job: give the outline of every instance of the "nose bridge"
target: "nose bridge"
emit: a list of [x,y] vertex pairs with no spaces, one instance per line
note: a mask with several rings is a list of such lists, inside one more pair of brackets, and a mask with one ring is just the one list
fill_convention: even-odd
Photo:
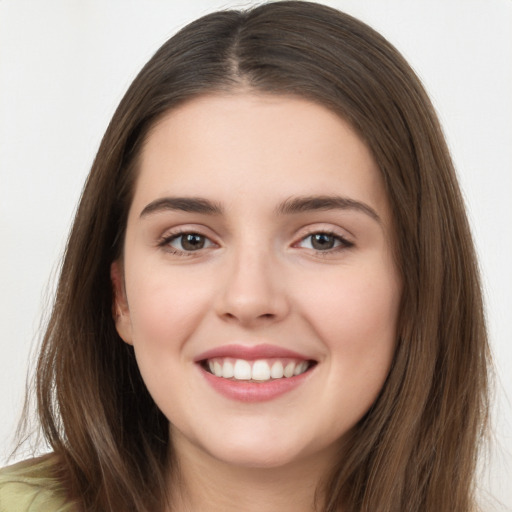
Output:
[[245,324],[271,320],[277,320],[285,316],[288,310],[288,303],[283,282],[279,277],[279,264],[272,250],[265,244],[251,241],[247,243],[241,243],[238,247],[234,248],[227,264],[225,279],[219,302],[219,313],[225,318],[238,321]]

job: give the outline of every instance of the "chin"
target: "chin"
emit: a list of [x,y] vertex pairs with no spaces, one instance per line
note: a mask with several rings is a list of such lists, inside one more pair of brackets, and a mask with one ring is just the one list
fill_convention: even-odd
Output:
[[242,468],[274,469],[296,464],[300,465],[302,461],[314,457],[315,453],[323,451],[321,447],[307,442],[307,436],[292,435],[273,435],[267,432],[263,435],[259,435],[255,432],[246,430],[245,435],[240,435],[240,431],[232,435],[225,435],[216,443],[210,437],[208,445],[203,445],[202,449],[218,460],[226,464]]
[[286,450],[282,450],[281,447],[268,447],[264,449],[260,447],[252,449],[247,446],[234,446],[228,448],[221,453],[212,453],[210,454],[220,461],[231,466],[249,469],[274,469],[283,467],[292,464],[301,458],[299,453],[291,452]]

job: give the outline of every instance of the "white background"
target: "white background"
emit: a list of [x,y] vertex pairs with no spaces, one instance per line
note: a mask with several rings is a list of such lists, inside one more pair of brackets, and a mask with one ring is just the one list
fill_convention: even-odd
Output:
[[[12,436],[22,405],[27,370],[39,335],[39,326],[49,294],[53,291],[58,265],[80,190],[108,121],[135,74],[161,44],[179,28],[206,12],[231,7],[247,7],[255,2],[143,0],[0,0],[0,412],[0,466],[5,463],[12,447]],[[481,260],[491,338],[497,374],[492,457],[479,483],[500,502],[487,503],[486,510],[512,510],[512,282],[512,0],[340,0],[324,2],[359,17],[382,33],[404,54],[425,84],[440,115],[459,174]]]

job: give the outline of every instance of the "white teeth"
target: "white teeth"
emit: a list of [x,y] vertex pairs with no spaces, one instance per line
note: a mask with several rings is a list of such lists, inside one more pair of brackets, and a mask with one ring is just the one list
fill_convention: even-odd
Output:
[[271,377],[275,379],[276,378],[281,378],[284,376],[284,372],[283,365],[280,361],[276,361],[272,366],[270,374]]
[[293,376],[294,374],[295,367],[295,363],[291,362],[289,363],[288,363],[284,369],[284,376],[288,378]]
[[263,359],[254,361],[249,361],[241,359],[225,358],[215,358],[207,362],[210,372],[217,377],[229,379],[249,381],[250,380],[264,382],[273,379],[288,378],[299,375],[307,371],[310,364],[306,361],[274,360],[270,359],[269,361]]
[[234,368],[234,378],[238,380],[251,380],[251,366],[247,361],[238,359],[235,363]]
[[271,376],[271,373],[269,365],[266,361],[262,360],[258,360],[254,362],[252,369],[252,379],[255,380],[262,381],[269,380]]
[[305,362],[303,362],[295,366],[294,373],[292,373],[296,376],[302,374],[307,368],[307,363]]
[[234,368],[232,363],[228,361],[225,361],[223,365],[222,372],[222,376],[225,378],[232,378],[234,375]]
[[213,373],[218,377],[222,377],[223,375],[223,371],[222,367],[219,362],[215,361],[213,366]]

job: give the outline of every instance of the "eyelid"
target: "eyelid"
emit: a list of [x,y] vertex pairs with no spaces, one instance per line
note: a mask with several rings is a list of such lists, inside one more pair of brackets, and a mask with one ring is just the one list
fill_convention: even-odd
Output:
[[323,251],[319,249],[316,249],[312,246],[311,249],[316,250],[323,252],[331,251],[341,246],[348,247],[353,245],[345,239],[335,234],[326,232],[318,232],[305,236],[297,243],[300,244],[313,237],[316,235],[323,235],[334,238],[335,243],[334,247],[327,249]]
[[[183,232],[185,233],[180,233],[173,235],[172,235],[167,238],[168,242],[166,243],[170,243],[183,237],[188,235],[197,236],[203,238],[208,244],[208,246],[212,246],[216,244],[210,240],[210,238],[202,234],[194,232]],[[192,251],[184,251],[187,252],[194,252]]]
[[[214,237],[205,233],[206,229],[200,226],[194,225],[190,225],[186,226],[181,226],[167,230],[157,239],[157,246],[167,252],[178,256],[189,257],[199,256],[213,247],[218,247],[218,244],[213,239]],[[208,240],[209,244],[208,246],[192,251],[182,250],[169,245],[175,240],[182,236],[187,235],[188,234],[192,234],[200,236]]]
[[327,255],[341,250],[348,249],[354,246],[355,242],[340,229],[335,228],[331,225],[328,226],[320,224],[314,224],[316,225],[309,226],[299,232],[296,238],[297,241],[292,244],[293,247],[297,247],[306,239],[316,234],[324,234],[336,238],[340,243],[336,246],[332,248],[324,250],[320,250],[312,248],[304,248],[313,251],[318,254],[323,255]]
[[[199,256],[210,249],[221,246],[215,241],[216,237],[214,233],[212,236],[210,229],[198,224],[192,224],[190,225],[182,225],[167,229],[158,239],[156,245],[163,250],[174,255],[189,257]],[[317,234],[324,234],[335,238],[340,242],[332,248],[325,249],[303,248],[318,255],[325,256],[344,250],[349,249],[355,245],[351,235],[346,236],[346,230],[326,224],[317,223],[317,224],[307,226],[300,229],[294,238],[295,240],[290,247],[301,248],[300,244],[304,242],[307,238]],[[171,246],[170,243],[180,237],[188,234],[195,234],[205,238],[208,242],[208,246],[193,250],[182,250]]]

